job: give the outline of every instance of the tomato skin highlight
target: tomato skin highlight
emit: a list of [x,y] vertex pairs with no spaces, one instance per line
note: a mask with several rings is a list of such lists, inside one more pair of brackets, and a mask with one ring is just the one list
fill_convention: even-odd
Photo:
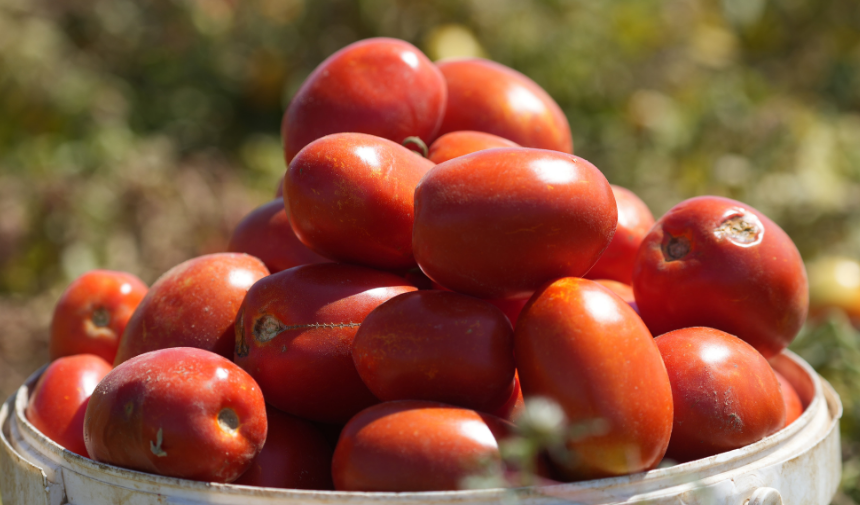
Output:
[[439,164],[454,158],[480,151],[494,148],[511,147],[515,148],[520,146],[514,142],[498,136],[478,131],[457,131],[443,134],[429,146],[428,159],[434,163]]
[[576,480],[623,475],[655,468],[661,460],[669,443],[673,418],[672,392],[667,373],[654,340],[645,325],[630,306],[606,288],[592,281],[578,278],[564,278],[546,284],[537,291],[523,310],[515,330],[515,352],[519,376],[524,396],[544,396],[556,401],[564,411],[570,423],[585,430],[581,438],[568,440],[567,446],[578,457],[567,464],[556,462],[567,478]]

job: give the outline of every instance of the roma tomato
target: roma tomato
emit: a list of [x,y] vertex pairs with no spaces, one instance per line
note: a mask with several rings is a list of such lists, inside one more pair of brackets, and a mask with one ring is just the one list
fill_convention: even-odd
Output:
[[652,469],[661,461],[669,442],[673,418],[672,392],[667,373],[651,334],[631,307],[605,288],[592,281],[578,278],[564,278],[543,286],[531,299],[520,316],[515,332],[515,353],[524,396],[544,396],[556,401],[564,411],[570,423],[581,428],[582,436],[566,443],[577,457],[566,463],[557,462],[569,479],[583,479],[622,475]]
[[747,343],[722,331],[701,327],[693,327],[670,332],[656,338],[672,387],[675,415],[671,438],[666,456],[680,462],[691,461],[746,446],[782,429],[785,423],[785,409],[778,380],[766,359]]
[[43,434],[66,449],[89,458],[84,441],[84,417],[90,397],[97,385],[112,369],[111,364],[98,356],[90,354],[79,354],[71,356],[59,358],[51,363],[39,379],[30,397],[26,410],[26,418]]
[[71,283],[65,291],[56,305],[51,323],[49,346],[49,355],[51,360],[77,354],[94,354],[111,363],[114,361],[120,338],[131,316],[148,291],[147,286],[135,276],[124,272],[105,270],[94,270],[84,274]]
[[798,394],[792,385],[785,377],[775,370],[774,372],[780,385],[781,392],[784,403],[786,415],[784,426],[787,426],[794,422],[803,413],[804,408]]
[[416,401],[397,401],[384,403],[368,408],[355,416],[344,428],[334,454],[332,473],[336,489],[343,491],[439,491],[460,489],[466,478],[476,475],[486,475],[488,471],[501,471],[501,461],[497,439],[504,437],[510,426],[503,421],[490,415],[434,402]]
[[406,293],[392,298],[375,309],[367,316],[356,334],[353,346],[353,360],[361,378],[375,396],[383,401],[402,400],[430,400],[490,412],[502,406],[510,397],[515,368],[513,352],[513,329],[503,312],[486,301],[451,292],[430,290]]
[[428,172],[415,190],[415,220],[413,232],[413,246],[416,260],[426,275],[439,284],[454,291],[488,299],[527,299],[538,286],[550,280],[568,276],[581,276],[593,265],[610,242],[616,226],[616,207],[610,186],[601,172],[586,160],[572,155],[537,149],[505,148],[476,152],[438,165]]
[[434,163],[438,164],[460,156],[488,149],[504,147],[521,147],[514,142],[495,135],[476,131],[454,131],[441,136],[432,143],[429,148],[428,159]]
[[617,281],[605,279],[594,279],[595,282],[610,290],[628,304],[638,313],[638,306],[636,305],[635,298],[632,287]]
[[286,269],[305,264],[328,262],[329,260],[319,255],[300,242],[293,231],[286,213],[283,198],[278,198],[252,211],[244,218],[235,229],[228,245],[228,252],[246,253],[261,260],[272,274]]
[[524,399],[519,379],[518,372],[515,372],[513,388],[506,402],[501,407],[490,413],[495,416],[508,421],[515,422],[516,420],[523,411],[525,407]]
[[157,280],[130,320],[121,340],[116,356],[115,365],[149,351],[172,347],[194,347],[211,351],[226,357],[232,357],[234,337],[233,327],[238,311],[249,288],[258,280],[270,273],[259,259],[246,254],[230,253],[218,253],[194,258],[172,268]]
[[131,469],[163,475],[202,481],[231,482],[244,472],[261,449],[266,438],[267,424],[264,399],[258,386],[250,376],[229,360],[208,351],[192,348],[171,348],[151,352],[135,357],[117,367],[106,376],[94,391],[86,411],[84,433],[86,447],[93,460]]
[[573,154],[573,143],[568,120],[558,105],[539,85],[523,74],[503,65],[484,59],[473,58],[445,60],[437,64],[447,82],[448,98],[443,122],[439,131],[440,135],[456,131],[471,130],[489,133],[508,139],[524,147],[547,149]]
[[386,139],[358,133],[342,133],[328,136],[312,142],[295,157],[286,173],[284,185],[289,218],[297,236],[306,245],[323,256],[336,260],[390,270],[415,267],[412,249],[413,203],[415,187],[433,163]]
[[765,216],[748,205],[722,197],[706,196],[684,201],[674,207],[656,223],[644,240],[637,255],[633,281],[634,294],[641,316],[655,335],[677,329],[698,326],[715,328],[742,338],[767,358],[777,354],[793,340],[806,318],[808,307],[808,292],[806,272],[800,254],[785,232]]
[[402,278],[395,275],[362,267],[332,263],[299,266],[272,275],[256,283],[246,296],[236,328],[235,362],[250,373],[260,385],[268,403],[281,410],[303,418],[329,423],[344,423],[362,409],[378,402],[359,377],[352,359],[353,337],[368,313],[387,300],[399,294],[417,290]]
[[303,148],[312,141],[330,134],[344,132],[360,132],[385,138],[400,144],[407,137],[416,136],[428,144],[435,138],[445,110],[447,90],[442,74],[422,52],[405,41],[386,38],[372,38],[354,43],[340,50],[322,62],[306,80],[291,101],[282,121],[282,136],[287,164]]

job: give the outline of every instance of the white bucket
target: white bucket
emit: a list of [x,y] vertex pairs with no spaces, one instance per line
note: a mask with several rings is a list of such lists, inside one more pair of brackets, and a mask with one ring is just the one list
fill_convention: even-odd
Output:
[[627,503],[645,504],[770,505],[827,505],[835,493],[841,476],[840,445],[838,423],[842,413],[841,402],[833,389],[796,355],[787,352],[771,360],[773,365],[794,386],[806,408],[802,416],[784,430],[747,447],[681,465],[628,476],[574,483],[506,490],[500,489],[448,492],[406,493],[369,493],[287,490],[204,483],[147,474],[98,463],[65,450],[36,430],[26,419],[24,414],[30,389],[42,370],[36,372],[0,409],[0,486],[3,505],[82,505],[227,504],[260,505],[283,504],[342,505],[410,503],[414,505],[507,503],[540,504],[560,503],[589,505]]

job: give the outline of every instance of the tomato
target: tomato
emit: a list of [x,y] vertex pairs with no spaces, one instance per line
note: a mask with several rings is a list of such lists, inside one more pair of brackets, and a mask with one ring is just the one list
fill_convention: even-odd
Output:
[[26,417],[40,432],[66,449],[85,457],[89,457],[84,442],[83,428],[84,424],[84,415],[91,395],[96,386],[112,368],[110,363],[98,356],[87,353],[59,358],[51,363],[39,378],[31,395],[26,410]]
[[669,442],[673,418],[672,392],[667,373],[651,334],[631,307],[607,289],[592,281],[578,278],[564,278],[545,285],[535,293],[521,314],[515,330],[515,353],[524,397],[543,396],[556,401],[580,436],[567,441],[568,448],[577,456],[568,462],[556,462],[569,479],[584,479],[622,475],[652,469],[661,461]]
[[675,415],[671,438],[666,457],[681,462],[694,460],[746,446],[782,429],[785,422],[785,409],[778,380],[766,359],[746,342],[724,332],[710,328],[694,327],[670,332],[655,338],[671,381]]
[[429,144],[435,137],[444,114],[447,97],[447,89],[441,73],[420,50],[405,41],[386,38],[371,38],[351,44],[332,55],[319,65],[305,81],[294,97],[285,113],[281,129],[287,164],[303,148],[311,142],[332,133],[349,132],[365,133],[385,138],[400,144],[406,137],[415,136]]
[[234,337],[233,326],[239,309],[247,291],[256,281],[268,275],[269,271],[260,260],[246,254],[230,253],[218,253],[194,258],[172,268],[156,281],[130,320],[121,340],[116,356],[115,365],[149,351],[171,347],[194,347],[209,350],[226,357],[232,357]]
[[465,130],[471,130],[489,133],[508,139],[524,147],[547,149],[573,154],[573,143],[568,120],[556,102],[537,84],[523,74],[501,64],[478,58],[444,60],[438,64],[447,84],[448,92],[447,106],[439,134]]
[[518,373],[515,371],[513,388],[510,395],[506,401],[502,406],[491,412],[491,414],[502,419],[513,422],[516,420],[523,411],[525,407],[524,399],[519,379]]
[[505,147],[521,147],[516,143],[501,137],[486,133],[474,131],[455,131],[443,135],[434,141],[429,148],[428,159],[437,164],[468,154],[487,149]]
[[510,428],[504,421],[487,414],[434,402],[416,401],[386,402],[369,408],[356,415],[344,428],[334,454],[332,473],[336,489],[343,491],[439,491],[460,489],[468,476],[484,475],[489,471],[501,471],[501,461],[497,440]]
[[642,318],[655,335],[686,327],[701,326],[715,328],[737,336],[750,344],[766,357],[775,356],[794,339],[806,317],[808,306],[807,278],[803,262],[794,244],[782,229],[758,211],[740,202],[721,197],[705,196],[684,201],[674,207],[656,223],[644,240],[637,255],[633,281],[634,294]]
[[312,251],[299,241],[292,229],[287,216],[283,199],[278,198],[252,211],[244,218],[235,229],[228,245],[228,251],[233,252],[246,253],[261,259],[270,272],[274,273],[303,264],[328,262],[329,260]]
[[413,205],[415,187],[433,163],[386,139],[358,133],[342,133],[328,136],[312,142],[294,158],[286,174],[284,185],[289,218],[298,238],[316,252],[334,260],[386,269],[410,268],[416,266],[412,251]]
[[803,413],[804,408],[798,394],[792,385],[785,377],[775,370],[773,371],[780,385],[781,392],[783,399],[786,414],[784,426],[787,426],[794,422]]
[[638,313],[638,307],[636,303],[632,287],[617,281],[604,279],[594,279],[595,282],[610,290],[628,304]]
[[378,402],[359,377],[352,359],[353,339],[361,323],[370,312],[385,301],[399,294],[417,290],[402,278],[395,275],[362,267],[331,263],[323,263],[292,268],[264,278],[252,287],[245,299],[240,317],[236,324],[236,344],[234,361],[254,377],[260,385],[268,403],[281,410],[306,419],[329,423],[344,423],[361,410]]
[[591,279],[610,279],[629,285],[632,281],[632,277],[636,256],[641,243],[655,222],[652,214],[643,201],[631,191],[619,186],[612,185],[612,190],[615,198],[618,211],[618,221],[616,231],[612,241],[598,261],[589,271],[585,277]]
[[565,276],[581,276],[593,265],[610,242],[616,226],[616,207],[610,186],[601,172],[586,160],[572,155],[537,149],[505,148],[477,152],[437,165],[422,179],[415,192],[414,255],[420,267],[432,280],[453,291],[489,299],[526,299],[542,283]]
[[101,381],[94,391],[87,408],[84,424],[84,438],[89,455],[97,461],[144,472],[202,481],[231,482],[245,471],[262,448],[267,432],[265,402],[258,386],[250,376],[230,361],[212,352],[193,348],[171,348],[151,352],[135,357],[118,366]]
[[488,412],[501,407],[510,397],[515,368],[513,352],[513,329],[503,312],[486,301],[451,292],[428,290],[401,294],[380,305],[367,316],[356,334],[353,346],[353,360],[361,378],[375,396],[383,401],[402,400],[431,400]]
[[856,328],[860,328],[860,262],[853,258],[836,256],[823,256],[810,263],[808,268],[810,293],[810,317],[819,320],[834,309],[843,311],[850,319]]
[[106,270],[93,270],[79,277],[68,286],[56,305],[51,323],[49,346],[49,355],[51,360],[77,354],[94,354],[112,363],[116,354],[120,338],[131,316],[148,291],[147,286],[139,279],[130,273]]

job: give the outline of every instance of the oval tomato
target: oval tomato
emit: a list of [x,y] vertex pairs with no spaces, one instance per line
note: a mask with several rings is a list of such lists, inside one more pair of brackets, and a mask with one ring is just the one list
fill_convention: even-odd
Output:
[[794,422],[803,413],[804,408],[797,392],[788,380],[778,372],[774,370],[776,376],[780,385],[781,392],[784,403],[786,415],[784,426],[787,426]]
[[438,164],[460,156],[488,149],[506,147],[521,147],[514,142],[498,136],[478,131],[454,131],[441,136],[430,145],[427,158],[434,163]]
[[605,279],[592,279],[597,283],[608,289],[618,296],[627,303],[638,313],[638,306],[636,305],[634,293],[632,287],[617,281]]

